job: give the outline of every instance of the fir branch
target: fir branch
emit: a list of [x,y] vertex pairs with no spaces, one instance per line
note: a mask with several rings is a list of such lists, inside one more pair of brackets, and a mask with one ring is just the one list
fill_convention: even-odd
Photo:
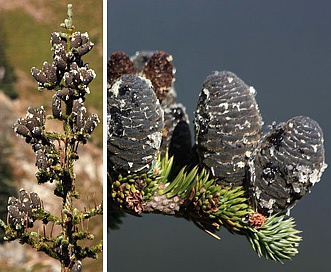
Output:
[[[94,71],[81,58],[93,48],[93,44],[89,39],[88,34],[74,31],[72,5],[68,4],[67,18],[61,25],[65,32],[52,32],[51,37],[51,44],[53,52],[53,63],[44,62],[41,70],[35,67],[30,70],[37,83],[39,92],[45,89],[55,92],[52,97],[52,115],[47,115],[43,106],[36,108],[29,107],[25,116],[19,119],[13,126],[14,131],[25,139],[26,143],[31,144],[36,156],[36,165],[38,169],[36,174],[37,182],[41,185],[46,182],[55,183],[54,194],[61,199],[60,207],[60,216],[44,210],[42,201],[36,193],[27,193],[24,189],[20,190],[19,198],[10,197],[8,201],[8,218],[7,223],[1,221],[0,226],[5,229],[7,240],[19,239],[22,244],[27,244],[38,251],[42,251],[51,257],[60,261],[62,271],[69,271],[75,267],[81,271],[82,267],[81,260],[87,257],[97,259],[97,253],[102,252],[102,242],[90,247],[83,247],[77,243],[83,244],[85,240],[93,240],[95,236],[88,231],[89,219],[103,214],[102,204],[97,205],[94,198],[94,208],[80,211],[75,207],[75,200],[79,197],[79,193],[76,189],[76,175],[74,171],[74,165],[78,158],[78,146],[85,144],[100,121],[95,113],[87,117],[87,110],[84,105],[85,95],[90,93],[89,85],[96,75]],[[46,131],[46,123],[50,118],[63,123],[63,132],[52,132]],[[36,220],[41,222],[42,230],[32,230]],[[54,225],[58,225],[61,229],[57,236],[53,238],[53,231]],[[50,233],[46,233],[46,227],[51,225]]]
[[199,228],[217,238],[216,232],[223,226],[232,233],[245,235],[258,255],[277,261],[288,260],[298,253],[297,248],[301,239],[299,231],[294,228],[294,219],[282,216],[300,200],[320,178],[326,167],[322,131],[317,122],[308,117],[298,116],[278,125],[272,125],[272,130],[262,135],[262,119],[255,96],[255,90],[233,73],[228,71],[216,71],[209,75],[203,83],[195,113],[195,144],[192,148],[188,119],[183,105],[176,103],[176,93],[173,87],[174,73],[171,56],[162,51],[151,52],[142,50],[130,58],[123,52],[116,52],[111,55],[107,68],[108,93],[107,110],[107,128],[108,172],[110,179],[110,202],[124,211],[135,214],[148,213],[158,213],[184,218],[191,221]]
[[[249,241],[253,249],[259,255],[279,262],[290,259],[298,253],[297,248],[302,237],[296,235],[301,232],[294,229],[294,218],[285,219],[283,215],[266,217],[254,211],[248,201],[246,192],[241,186],[234,188],[219,186],[214,178],[210,177],[210,172],[203,167],[200,171],[197,166],[188,172],[184,166],[173,179],[169,181],[173,158],[169,158],[166,153],[163,158],[154,162],[154,167],[146,174],[134,174],[126,176],[121,175],[112,185],[112,195],[121,208],[131,213],[161,213],[167,215],[173,215],[191,220],[198,227],[218,239],[216,232],[223,226],[232,233],[245,235]],[[153,195],[146,198],[135,198],[136,204],[132,204],[133,199],[129,199],[128,195],[135,193],[139,195],[146,194]],[[146,184],[143,188],[139,188],[139,183]],[[147,184],[153,184],[151,191]]]
[[282,260],[288,260],[295,256],[298,252],[297,248],[302,238],[298,234],[302,232],[294,229],[295,225],[293,218],[286,218],[282,216],[273,215],[273,216],[268,217],[264,225],[259,229],[252,228],[248,228],[245,234],[250,243],[252,247],[257,253],[260,258],[262,256],[276,261],[282,262]]

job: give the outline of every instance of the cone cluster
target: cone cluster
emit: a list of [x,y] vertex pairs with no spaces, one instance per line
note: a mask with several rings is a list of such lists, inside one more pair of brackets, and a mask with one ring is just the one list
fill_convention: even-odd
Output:
[[[326,166],[324,159],[323,133],[318,124],[308,117],[298,116],[278,125],[273,125],[268,133],[262,134],[262,118],[255,98],[256,92],[254,88],[248,85],[232,72],[226,71],[214,72],[206,78],[201,91],[195,113],[195,144],[193,148],[190,139],[189,122],[183,105],[176,103],[176,93],[173,85],[174,79],[170,80],[170,71],[174,69],[167,54],[163,52],[140,51],[130,58],[123,52],[114,53],[108,63],[108,163],[111,189],[110,198],[123,209],[134,213],[151,212],[184,217],[206,232],[216,237],[215,232],[223,226],[233,233],[245,235],[258,255],[278,261],[292,258],[297,252],[297,246],[301,239],[292,218],[284,218],[284,214],[319,181]],[[156,141],[145,141],[156,128],[158,133],[157,145],[151,145]],[[155,118],[156,113],[163,117]]]
[[142,52],[137,52],[135,56],[130,59],[126,53],[122,52],[116,52],[112,54],[108,62],[107,71],[107,80],[109,85],[112,86],[116,81],[119,77],[125,74],[132,74],[139,75],[150,80],[153,86],[153,89],[157,97],[160,102],[165,98],[170,90],[173,83],[174,77],[174,70],[172,62],[172,56],[167,54],[163,51],[147,51],[149,52],[144,51]]
[[20,189],[19,196],[18,198],[14,197],[9,197],[7,209],[8,209],[8,217],[9,223],[12,227],[14,229],[20,233],[24,232],[25,229],[32,227],[35,220],[34,212],[41,209],[41,201],[37,193],[32,192],[29,194],[25,189]]
[[53,89],[60,85],[63,77],[68,88],[68,93],[75,97],[76,96],[82,96],[86,93],[89,93],[88,84],[92,81],[95,76],[95,72],[89,68],[87,64],[84,65],[81,57],[92,50],[94,44],[90,41],[87,33],[74,32],[70,37],[67,33],[57,32],[52,32],[50,42],[54,53],[53,56],[53,63],[44,62],[41,70],[35,67],[31,69],[32,76],[35,78],[41,88]]
[[[32,75],[38,83],[40,90],[44,88],[56,91],[52,98],[52,114],[49,118],[59,119],[66,122],[69,125],[64,129],[68,132],[71,131],[80,142],[85,143],[97,126],[100,121],[96,114],[87,115],[87,111],[84,105],[85,95],[90,92],[89,85],[96,75],[94,70],[90,69],[87,63],[84,64],[82,57],[93,48],[93,43],[90,41],[87,33],[73,32],[70,28],[66,33],[58,32],[52,32],[50,41],[53,52],[53,63],[44,62],[41,70],[35,67],[31,69]],[[60,135],[49,133],[45,131],[46,113],[43,106],[36,108],[29,107],[26,116],[19,119],[13,126],[14,131],[19,135],[25,138],[26,142],[31,144],[32,148],[36,155],[36,165],[39,170],[36,175],[39,183],[42,183],[55,180],[60,180],[61,170],[61,152],[58,147],[52,142],[61,140]]]
[[186,113],[186,108],[180,103],[175,102],[177,95],[174,88],[175,74],[175,69],[172,62],[172,56],[163,51],[137,51],[134,56],[129,57],[125,52],[116,52],[112,54],[108,62],[107,69],[107,80],[109,89],[117,81],[119,77],[125,74],[130,74],[142,77],[151,81],[152,88],[160,104],[164,116],[164,120],[161,145],[160,149],[163,156],[167,150],[171,156],[175,155],[176,164],[180,168],[190,163],[192,155],[192,147],[188,116]]
[[255,89],[247,85],[233,73],[226,71],[212,73],[208,76],[203,85],[195,115],[196,148],[200,163],[211,171],[218,184],[231,187],[244,186],[249,193],[251,205],[258,211],[266,216],[278,213],[286,213],[304,195],[309,192],[311,187],[318,182],[326,166],[324,159],[323,133],[317,122],[308,117],[298,116],[292,118],[285,123],[273,126],[270,131],[262,136],[262,120],[255,98]]

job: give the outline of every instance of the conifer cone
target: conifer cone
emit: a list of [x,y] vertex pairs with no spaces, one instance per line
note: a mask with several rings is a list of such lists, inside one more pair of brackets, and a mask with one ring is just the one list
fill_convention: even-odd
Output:
[[117,173],[132,173],[147,172],[150,167],[152,162],[155,160],[161,144],[163,124],[163,112],[152,88],[150,81],[138,76],[132,75],[123,75],[116,81],[108,92],[107,112],[108,138],[107,144],[108,150],[109,172],[114,171]]
[[311,187],[320,180],[322,174],[326,167],[324,160],[323,132],[317,122],[308,117],[300,116],[292,118],[285,123],[280,124],[276,126],[262,138],[249,163],[250,183],[250,187],[252,204],[263,214],[268,215],[281,212],[286,212],[298,202],[303,196],[309,192]]
[[192,150],[191,135],[189,127],[189,119],[185,107],[180,103],[176,103],[177,94],[174,88],[174,80],[175,69],[172,62],[172,56],[163,51],[138,51],[131,59],[138,73],[151,80],[154,90],[164,112],[164,128],[162,137],[161,152],[162,156],[164,156],[165,152],[169,152],[169,157],[174,156],[175,163],[177,170],[192,163]]
[[148,51],[145,50],[141,51],[137,51],[130,59],[136,70],[137,74],[149,79],[152,83],[154,91],[162,107],[172,104],[175,100],[176,96],[176,93],[173,87],[175,70],[172,61],[173,60],[172,56],[163,51]]
[[108,61],[107,66],[107,82],[111,87],[119,77],[125,74],[136,74],[136,70],[128,55],[126,53],[122,52],[114,52]]
[[218,183],[225,186],[238,186],[242,185],[245,178],[245,168],[252,151],[256,146],[261,134],[262,124],[262,119],[259,112],[258,106],[255,100],[255,91],[253,87],[249,87],[238,77],[234,73],[225,71],[215,72],[208,76],[203,84],[203,88],[200,94],[197,107],[195,113],[195,129],[197,153],[201,164],[210,169],[213,175],[218,179]]
[[143,73],[145,77],[151,80],[156,95],[160,102],[166,97],[172,85],[174,77],[174,70],[172,62],[172,56],[163,51],[156,51],[151,57],[146,64],[144,68]]

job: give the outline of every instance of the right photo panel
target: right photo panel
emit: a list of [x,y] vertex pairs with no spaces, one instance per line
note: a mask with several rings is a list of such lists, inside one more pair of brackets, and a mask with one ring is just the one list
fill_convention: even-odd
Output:
[[261,1],[158,1],[108,0],[107,5],[107,115],[105,119],[107,132],[107,253],[108,271],[135,272],[198,271],[304,271],[327,271],[329,254],[331,250],[331,236],[327,228],[331,223],[329,212],[330,173],[327,167],[330,150],[330,93],[328,79],[331,68],[330,48],[331,36],[326,34],[331,30],[330,16],[331,4],[324,1],[302,1],[266,3]]

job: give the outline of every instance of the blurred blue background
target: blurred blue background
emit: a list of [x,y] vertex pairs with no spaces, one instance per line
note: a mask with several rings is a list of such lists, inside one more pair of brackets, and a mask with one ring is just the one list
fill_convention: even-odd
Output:
[[[108,4],[108,57],[114,51],[123,51],[132,56],[137,50],[163,50],[172,55],[177,72],[175,85],[178,95],[178,101],[185,105],[192,121],[195,107],[204,79],[214,70],[229,70],[235,73],[249,85],[254,86],[257,92],[256,98],[266,126],[274,121],[283,122],[294,116],[305,115],[317,120],[324,132],[326,152],[326,161],[331,165],[329,158],[331,151],[330,141],[331,93],[331,1],[260,1],[256,0],[208,1],[162,1],[154,0],[146,1],[110,0]],[[193,223],[180,219],[158,215],[145,215],[141,218],[126,215],[119,230],[111,231],[108,236],[108,253],[109,271],[142,271],[146,272],[181,271],[303,271],[330,271],[331,234],[330,229],[331,221],[330,200],[331,180],[329,167],[322,177],[321,181],[312,188],[312,193],[306,196],[302,200],[290,213],[296,219],[297,228],[303,231],[298,255],[284,264],[277,263],[257,257],[245,237],[231,235],[224,229],[218,233],[221,237],[220,242],[195,227]]]

